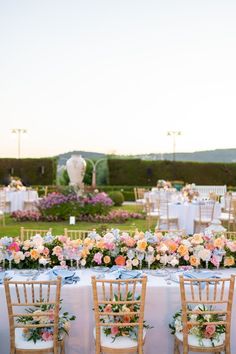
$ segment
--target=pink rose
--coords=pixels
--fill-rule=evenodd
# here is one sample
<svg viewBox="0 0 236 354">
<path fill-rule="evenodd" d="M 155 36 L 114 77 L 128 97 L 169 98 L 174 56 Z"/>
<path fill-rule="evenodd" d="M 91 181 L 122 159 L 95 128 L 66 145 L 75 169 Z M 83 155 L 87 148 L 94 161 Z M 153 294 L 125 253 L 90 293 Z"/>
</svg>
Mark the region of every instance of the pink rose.
<svg viewBox="0 0 236 354">
<path fill-rule="evenodd" d="M 104 309 L 104 312 L 112 312 L 112 305 L 111 304 L 107 304 Z"/>
<path fill-rule="evenodd" d="M 46 246 L 43 251 L 43 255 L 46 256 L 50 255 L 49 254 L 49 250 Z"/>
<path fill-rule="evenodd" d="M 25 257 L 30 257 L 30 252 L 26 252 L 24 253 Z"/>
<path fill-rule="evenodd" d="M 112 326 L 111 329 L 111 334 L 112 336 L 116 336 L 119 332 L 119 328 L 116 326 Z"/>
<path fill-rule="evenodd" d="M 53 249 L 53 253 L 52 254 L 57 256 L 57 258 L 60 254 L 61 256 L 62 250 L 63 249 L 59 246 L 55 246 Z"/>
<path fill-rule="evenodd" d="M 204 333 L 206 338 L 211 338 L 214 334 L 216 330 L 216 329 L 215 325 L 211 324 L 207 325 L 205 329 L 205 333 Z"/>
<path fill-rule="evenodd" d="M 12 242 L 7 248 L 7 250 L 12 251 L 13 253 L 13 251 L 17 252 L 20 251 L 20 248 L 18 243 L 16 242 Z"/>
<path fill-rule="evenodd" d="M 94 255 L 93 260 L 93 261 L 100 265 L 102 263 L 102 259 L 103 255 L 101 252 L 98 252 Z"/>
<path fill-rule="evenodd" d="M 218 257 L 215 255 L 213 255 L 210 261 L 211 261 L 211 262 L 214 266 L 218 267 L 220 263 L 219 257 Z"/>
<path fill-rule="evenodd" d="M 53 340 L 53 335 L 51 333 L 47 332 L 43 332 L 42 337 L 43 340 L 45 341 L 49 341 Z"/>
<path fill-rule="evenodd" d="M 114 243 L 106 242 L 104 245 L 105 248 L 111 251 L 115 249 L 115 244 Z"/>
</svg>

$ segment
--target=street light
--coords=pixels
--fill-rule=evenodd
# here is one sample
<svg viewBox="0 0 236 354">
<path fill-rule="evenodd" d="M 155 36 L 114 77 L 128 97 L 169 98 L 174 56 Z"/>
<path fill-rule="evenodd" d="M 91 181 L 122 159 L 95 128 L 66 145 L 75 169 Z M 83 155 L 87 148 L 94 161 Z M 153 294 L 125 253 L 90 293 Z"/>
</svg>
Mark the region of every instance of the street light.
<svg viewBox="0 0 236 354">
<path fill-rule="evenodd" d="M 22 128 L 15 128 L 10 131 L 14 134 L 17 134 L 18 142 L 18 159 L 20 159 L 21 151 L 21 134 L 23 134 L 27 133 L 27 130 Z"/>
<path fill-rule="evenodd" d="M 168 136 L 172 136 L 173 138 L 173 161 L 175 161 L 176 157 L 176 137 L 181 135 L 181 131 L 168 131 L 167 134 Z"/>
<path fill-rule="evenodd" d="M 95 163 L 93 160 L 89 159 L 86 158 L 85 160 L 91 163 L 93 168 L 92 175 L 92 186 L 95 190 L 96 186 L 96 169 L 99 163 L 106 160 L 106 159 L 103 158 L 95 161 Z"/>
</svg>

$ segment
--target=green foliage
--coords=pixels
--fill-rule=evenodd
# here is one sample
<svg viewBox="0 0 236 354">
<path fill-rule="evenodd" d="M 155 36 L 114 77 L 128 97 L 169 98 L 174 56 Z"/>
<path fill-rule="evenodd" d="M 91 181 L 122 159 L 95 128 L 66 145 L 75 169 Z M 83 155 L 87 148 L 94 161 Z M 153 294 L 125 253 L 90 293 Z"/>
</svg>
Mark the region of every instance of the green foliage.
<svg viewBox="0 0 236 354">
<path fill-rule="evenodd" d="M 129 185 L 144 186 L 142 185 L 152 186 L 156 185 L 157 180 L 162 179 L 170 181 L 177 180 L 182 181 L 185 183 L 193 183 L 203 185 L 236 185 L 236 163 L 203 163 L 191 162 L 169 161 L 149 161 L 137 159 L 108 159 L 109 177 L 109 183 L 112 185 Z"/>
<path fill-rule="evenodd" d="M 16 176 L 20 178 L 25 185 L 38 185 L 36 184 L 45 185 L 53 184 L 56 182 L 57 164 L 57 158 L 48 158 L 32 159 L 28 158 L 26 159 L 22 159 L 2 158 L 0 161 L 0 184 L 9 184 L 9 176 Z"/>
<path fill-rule="evenodd" d="M 123 192 L 118 191 L 114 191 L 109 193 L 109 197 L 111 198 L 114 203 L 115 206 L 120 206 L 122 205 L 124 201 L 124 197 L 122 193 Z"/>
<path fill-rule="evenodd" d="M 65 169 L 64 169 L 59 179 L 59 184 L 63 186 L 68 186 L 70 181 L 67 170 Z"/>
</svg>

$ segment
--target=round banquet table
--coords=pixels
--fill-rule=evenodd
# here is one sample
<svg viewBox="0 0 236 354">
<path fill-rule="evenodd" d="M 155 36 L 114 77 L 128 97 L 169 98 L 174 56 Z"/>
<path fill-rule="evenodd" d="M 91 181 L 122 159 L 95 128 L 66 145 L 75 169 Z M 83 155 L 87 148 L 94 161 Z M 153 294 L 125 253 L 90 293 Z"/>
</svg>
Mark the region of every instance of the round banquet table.
<svg viewBox="0 0 236 354">
<path fill-rule="evenodd" d="M 24 201 L 29 201 L 36 202 L 38 199 L 38 195 L 37 191 L 33 190 L 29 190 L 15 191 L 10 190 L 6 191 L 6 200 L 10 202 L 10 210 L 6 210 L 9 212 L 11 212 L 24 209 Z"/>
<path fill-rule="evenodd" d="M 165 278 L 156 277 L 149 275 L 148 278 L 145 308 L 145 319 L 149 325 L 154 327 L 147 332 L 144 348 L 144 354 L 173 354 L 173 343 L 174 339 L 170 332 L 168 325 L 172 318 L 172 316 L 180 307 L 180 297 L 179 284 L 172 281 L 170 285 L 166 284 Z M 73 285 L 63 285 L 61 293 L 61 297 L 63 300 L 62 310 L 76 315 L 76 320 L 71 323 L 70 335 L 66 340 L 66 354 L 95 354 L 95 347 L 93 337 L 94 319 L 92 293 L 91 280 L 91 276 L 96 274 L 90 268 L 82 271 L 78 271 L 81 281 Z M 9 332 L 8 319 L 4 289 L 3 285 L 0 285 L 0 296 L 1 300 L 0 313 L 0 341 L 1 345 L 0 354 L 9 354 Z M 236 342 L 233 336 L 236 330 L 236 316 L 232 316 L 231 354 L 236 353 Z M 223 277 L 228 276 L 231 274 L 236 274 L 236 269 L 225 269 L 221 271 Z M 233 309 L 234 314 L 236 310 L 236 292 L 235 290 Z M 45 279 L 44 273 L 36 280 L 41 280 Z M 16 275 L 12 280 L 18 280 Z"/>
</svg>

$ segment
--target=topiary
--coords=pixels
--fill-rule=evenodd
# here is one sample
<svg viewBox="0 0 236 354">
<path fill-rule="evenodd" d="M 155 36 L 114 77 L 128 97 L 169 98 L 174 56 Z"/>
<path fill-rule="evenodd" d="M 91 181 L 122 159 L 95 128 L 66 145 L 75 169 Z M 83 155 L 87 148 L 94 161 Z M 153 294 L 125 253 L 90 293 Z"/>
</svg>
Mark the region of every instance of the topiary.
<svg viewBox="0 0 236 354">
<path fill-rule="evenodd" d="M 122 205 L 124 201 L 124 197 L 122 193 L 123 192 L 117 191 L 113 191 L 109 193 L 109 197 L 111 198 L 114 203 L 115 206 L 120 206 Z"/>
</svg>

